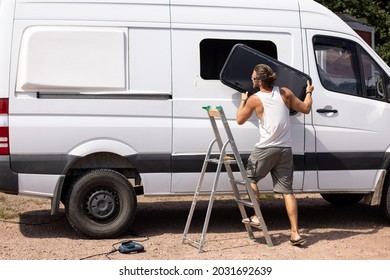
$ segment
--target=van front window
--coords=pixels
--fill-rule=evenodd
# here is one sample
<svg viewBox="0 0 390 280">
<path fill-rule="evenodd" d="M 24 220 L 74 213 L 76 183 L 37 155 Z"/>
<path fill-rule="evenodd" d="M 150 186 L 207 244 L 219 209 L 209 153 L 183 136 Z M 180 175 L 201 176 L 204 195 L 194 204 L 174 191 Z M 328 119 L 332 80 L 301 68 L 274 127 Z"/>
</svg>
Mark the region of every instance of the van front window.
<svg viewBox="0 0 390 280">
<path fill-rule="evenodd" d="M 386 101 L 386 84 L 389 83 L 389 78 L 385 73 L 361 46 L 354 42 L 340 38 L 324 36 L 315 36 L 313 39 L 317 69 L 322 86 L 326 89 L 330 91 L 376 99 Z"/>
<path fill-rule="evenodd" d="M 326 44 L 315 44 L 315 52 L 318 72 L 322 85 L 329 90 L 348 94 L 357 95 L 359 94 L 358 87 L 358 80 L 355 68 L 354 67 L 352 50 L 345 46 L 333 45 L 328 43 Z"/>
</svg>

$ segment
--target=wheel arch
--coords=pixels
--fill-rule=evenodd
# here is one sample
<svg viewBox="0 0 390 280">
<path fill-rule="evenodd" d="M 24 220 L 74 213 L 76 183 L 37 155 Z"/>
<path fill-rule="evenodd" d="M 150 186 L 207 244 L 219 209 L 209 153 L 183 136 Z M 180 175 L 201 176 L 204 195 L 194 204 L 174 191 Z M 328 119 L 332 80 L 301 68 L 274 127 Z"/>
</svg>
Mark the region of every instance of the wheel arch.
<svg viewBox="0 0 390 280">
<path fill-rule="evenodd" d="M 389 184 L 390 176 L 390 147 L 384 154 L 384 156 L 377 176 L 375 182 L 374 191 L 368 194 L 367 193 L 363 199 L 364 203 L 371 206 L 378 206 L 382 204 L 383 202 L 383 195 L 385 194 L 386 190 L 386 184 Z"/>
<path fill-rule="evenodd" d="M 127 178 L 134 180 L 134 186 L 137 187 L 137 194 L 141 194 L 143 190 L 141 186 L 141 177 L 135 163 L 131 160 L 132 158 L 112 152 L 93 152 L 95 153 L 88 154 L 78 158 L 68 165 L 63 175 L 56 186 L 51 207 L 51 213 L 54 214 L 59 212 L 59 206 L 61 201 L 62 203 L 69 188 L 78 177 L 85 173 L 95 169 L 108 169 L 116 171 L 122 174 Z"/>
<path fill-rule="evenodd" d="M 80 158 L 72 164 L 67 171 L 64 183 L 65 188 L 70 182 L 72 184 L 73 179 L 91 170 L 98 169 L 109 169 L 114 170 L 122 174 L 127 178 L 131 178 L 135 180 L 135 185 L 139 185 L 141 182 L 141 178 L 137 168 L 134 162 L 132 162 L 130 158 L 110 152 L 97 152 Z M 62 194 L 67 191 L 64 189 L 62 192 Z"/>
</svg>

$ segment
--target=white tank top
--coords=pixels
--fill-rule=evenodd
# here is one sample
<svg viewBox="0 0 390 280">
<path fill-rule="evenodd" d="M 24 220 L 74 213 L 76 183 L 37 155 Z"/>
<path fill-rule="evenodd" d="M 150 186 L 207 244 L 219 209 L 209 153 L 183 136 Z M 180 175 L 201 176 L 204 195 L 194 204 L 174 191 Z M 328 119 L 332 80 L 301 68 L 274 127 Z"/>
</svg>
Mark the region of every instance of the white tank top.
<svg viewBox="0 0 390 280">
<path fill-rule="evenodd" d="M 263 115 L 259 122 L 260 140 L 255 146 L 259 148 L 274 147 L 292 147 L 292 142 L 290 134 L 290 121 L 289 114 L 290 112 L 288 108 L 281 97 L 279 87 L 275 86 L 271 93 L 257 92 L 256 94 L 260 99 L 263 105 L 264 110 Z"/>
</svg>

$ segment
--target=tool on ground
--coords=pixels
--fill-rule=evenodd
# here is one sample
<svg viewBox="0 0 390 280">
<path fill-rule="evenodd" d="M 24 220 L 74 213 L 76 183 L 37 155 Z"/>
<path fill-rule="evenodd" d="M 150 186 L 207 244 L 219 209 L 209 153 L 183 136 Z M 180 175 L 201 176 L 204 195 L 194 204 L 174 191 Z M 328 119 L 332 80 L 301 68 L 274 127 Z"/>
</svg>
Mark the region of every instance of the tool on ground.
<svg viewBox="0 0 390 280">
<path fill-rule="evenodd" d="M 192 203 L 183 234 L 182 243 L 189 243 L 198 248 L 199 252 L 203 251 L 204 244 L 213 205 L 216 195 L 217 187 L 222 168 L 224 166 L 228 176 L 234 195 L 236 201 L 238 205 L 243 221 L 248 221 L 244 224 L 250 238 L 254 239 L 252 227 L 260 229 L 263 233 L 268 246 L 271 247 L 273 244 L 263 217 L 255 194 L 247 177 L 246 171 L 239 152 L 236 145 L 226 117 L 221 105 L 213 109 L 209 106 L 203 107 L 207 112 L 216 138 L 209 145 L 195 192 Z M 209 163 L 216 164 L 217 166 L 213 183 L 211 190 L 208 206 L 201 236 L 199 241 L 193 240 L 187 237 L 192 219 L 201 190 L 205 174 Z M 245 206 L 249 207 L 254 209 L 255 215 L 259 219 L 259 224 L 252 223 L 245 210 Z M 221 120 L 227 136 L 227 140 L 223 143 L 216 121 L 216 117 Z M 238 165 L 241 177 L 239 180 L 235 179 L 233 171 L 231 167 L 232 164 Z M 215 142 L 218 144 L 219 155 L 212 154 Z M 234 156 L 227 155 L 227 149 L 229 145 Z M 245 186 L 245 192 L 240 192 L 237 185 Z M 242 198 L 243 194 L 247 196 Z"/>
<path fill-rule="evenodd" d="M 118 249 L 119 252 L 125 254 L 143 252 L 144 250 L 144 246 L 136 242 L 132 241 L 126 241 L 121 244 Z"/>
</svg>

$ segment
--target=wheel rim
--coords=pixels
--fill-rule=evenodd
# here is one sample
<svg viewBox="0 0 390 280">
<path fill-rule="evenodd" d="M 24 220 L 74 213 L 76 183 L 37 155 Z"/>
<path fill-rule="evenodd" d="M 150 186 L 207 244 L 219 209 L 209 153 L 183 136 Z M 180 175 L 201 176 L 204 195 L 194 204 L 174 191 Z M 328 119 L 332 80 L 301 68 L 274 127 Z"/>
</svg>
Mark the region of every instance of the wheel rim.
<svg viewBox="0 0 390 280">
<path fill-rule="evenodd" d="M 86 210 L 89 217 L 96 220 L 106 220 L 114 217 L 117 212 L 118 206 L 118 198 L 115 192 L 111 191 L 107 189 L 95 189 L 88 195 L 86 203 Z"/>
</svg>

